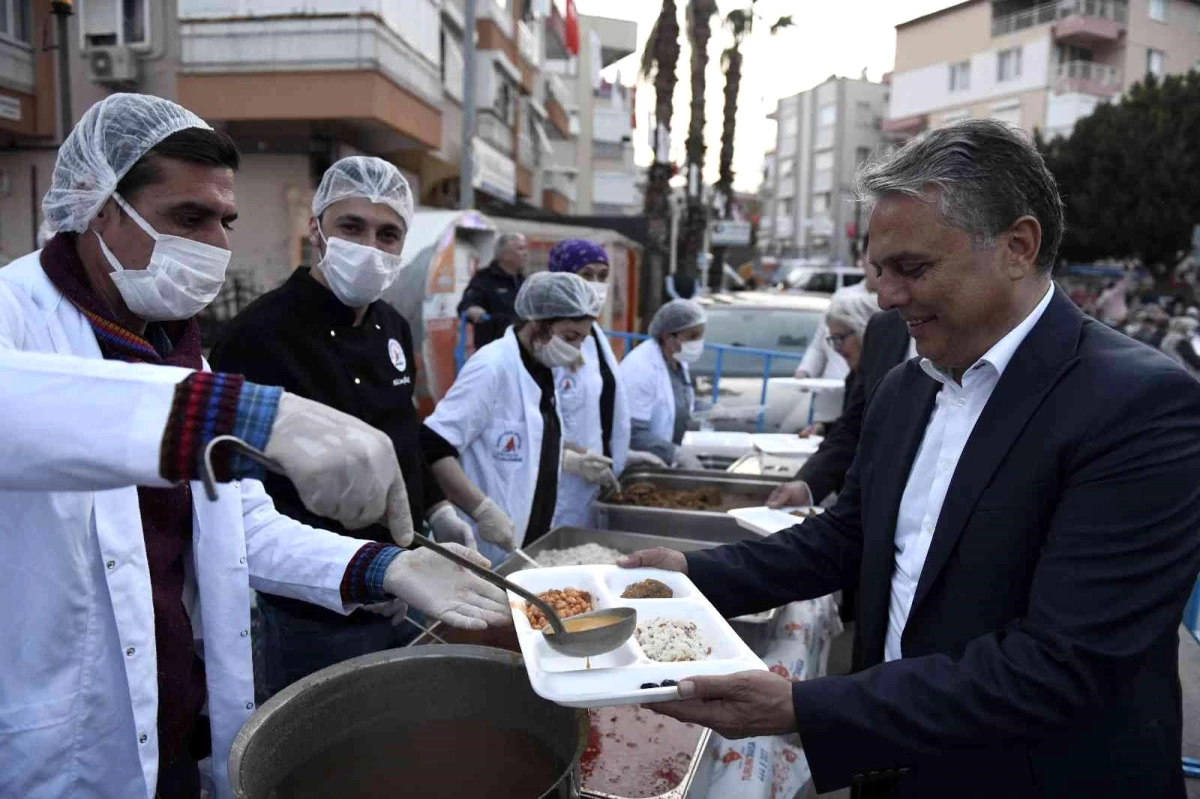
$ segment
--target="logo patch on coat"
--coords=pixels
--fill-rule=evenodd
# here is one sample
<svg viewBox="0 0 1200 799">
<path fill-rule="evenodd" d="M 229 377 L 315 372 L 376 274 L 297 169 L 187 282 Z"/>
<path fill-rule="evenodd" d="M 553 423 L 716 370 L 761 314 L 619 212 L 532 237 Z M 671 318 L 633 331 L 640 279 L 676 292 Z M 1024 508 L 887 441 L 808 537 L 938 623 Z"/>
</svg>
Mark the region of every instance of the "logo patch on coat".
<svg viewBox="0 0 1200 799">
<path fill-rule="evenodd" d="M 520 462 L 524 460 L 523 441 L 520 433 L 510 430 L 501 434 L 496 442 L 494 450 L 494 458 L 501 461 Z"/>
<path fill-rule="evenodd" d="M 398 371 L 402 372 L 406 371 L 407 364 L 405 354 L 401 344 L 396 339 L 392 338 L 388 340 L 388 352 L 391 361 Z"/>
</svg>

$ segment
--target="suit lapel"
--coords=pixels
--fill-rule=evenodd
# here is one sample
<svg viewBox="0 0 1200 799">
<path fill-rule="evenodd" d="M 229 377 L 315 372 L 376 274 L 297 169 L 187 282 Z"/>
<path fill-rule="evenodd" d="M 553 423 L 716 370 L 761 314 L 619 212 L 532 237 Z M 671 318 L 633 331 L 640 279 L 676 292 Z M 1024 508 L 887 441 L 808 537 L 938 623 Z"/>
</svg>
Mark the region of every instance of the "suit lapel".
<svg viewBox="0 0 1200 799">
<path fill-rule="evenodd" d="M 1082 322 L 1081 315 L 1062 291 L 1056 289 L 1046 312 L 1017 349 L 989 399 L 965 446 L 947 492 L 909 614 L 910 622 L 949 558 L 971 514 L 991 479 L 1032 415 L 1055 384 L 1075 364 L 1074 354 Z"/>
<path fill-rule="evenodd" d="M 883 427 L 869 432 L 877 437 L 870 473 L 870 485 L 863 485 L 863 560 L 861 582 L 862 664 L 870 666 L 882 661 L 887 625 L 890 588 L 895 559 L 895 527 L 899 507 L 912 465 L 926 429 L 940 385 L 921 370 L 917 361 L 902 365 L 904 374 L 895 398 L 886 398 L 892 404 Z"/>
</svg>

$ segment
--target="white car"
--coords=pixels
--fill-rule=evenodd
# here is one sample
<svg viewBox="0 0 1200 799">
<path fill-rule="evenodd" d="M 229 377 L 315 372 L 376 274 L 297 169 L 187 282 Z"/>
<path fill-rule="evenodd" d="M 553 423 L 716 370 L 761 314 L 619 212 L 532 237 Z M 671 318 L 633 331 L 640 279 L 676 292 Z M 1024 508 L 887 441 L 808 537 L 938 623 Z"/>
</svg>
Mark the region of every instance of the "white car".
<svg viewBox="0 0 1200 799">
<path fill-rule="evenodd" d="M 812 341 L 831 301 L 828 295 L 795 293 L 744 292 L 701 299 L 708 316 L 705 335 L 705 343 L 791 353 L 794 358 L 773 358 L 769 372 L 772 378 L 791 378 L 802 356 Z M 757 411 L 761 404 L 764 359 L 761 355 L 735 354 L 727 351 L 722 354 L 718 402 L 722 410 L 735 413 L 714 414 L 711 423 L 715 430 L 756 431 Z M 806 425 L 811 396 L 792 386 L 769 383 L 762 432 L 796 432 Z M 697 400 L 711 401 L 713 376 L 718 352 L 708 346 L 702 359 L 690 368 L 696 383 Z"/>
</svg>

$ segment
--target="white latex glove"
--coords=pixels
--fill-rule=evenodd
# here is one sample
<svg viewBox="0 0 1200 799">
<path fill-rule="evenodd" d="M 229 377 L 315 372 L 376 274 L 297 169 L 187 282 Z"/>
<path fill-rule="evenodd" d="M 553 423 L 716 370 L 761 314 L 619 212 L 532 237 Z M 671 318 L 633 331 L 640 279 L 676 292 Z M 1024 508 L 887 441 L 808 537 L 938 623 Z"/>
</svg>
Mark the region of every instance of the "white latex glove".
<svg viewBox="0 0 1200 799">
<path fill-rule="evenodd" d="M 676 452 L 675 460 L 673 464 L 675 468 L 686 470 L 702 470 L 705 468 L 699 457 L 693 453 L 684 451 L 681 449 Z"/>
<path fill-rule="evenodd" d="M 628 452 L 626 460 L 626 468 L 656 468 L 665 469 L 669 466 L 665 461 L 653 453 L 644 451 L 631 451 Z"/>
<path fill-rule="evenodd" d="M 317 515 L 334 519 L 349 529 L 358 529 L 381 521 L 387 524 L 396 543 L 401 546 L 410 546 L 414 533 L 407 494 L 392 442 L 385 434 L 353 417 L 323 405 L 286 392 L 281 397 L 275 421 L 264 453 L 280 463 L 286 476 L 292 481 L 306 508 Z"/>
<path fill-rule="evenodd" d="M 506 593 L 460 566 L 430 550 L 422 548 L 401 553 L 388 565 L 383 582 L 385 590 L 418 610 L 451 626 L 465 629 L 482 630 L 489 626 L 501 626 L 512 622 Z M 458 544 L 449 543 L 446 547 L 484 567 L 490 566 L 487 558 Z"/>
<path fill-rule="evenodd" d="M 767 500 L 767 506 L 773 509 L 777 509 L 783 507 L 810 506 L 814 504 L 810 488 L 804 481 L 793 481 L 781 485 L 774 489 Z"/>
<path fill-rule="evenodd" d="M 393 599 L 393 600 L 364 605 L 362 609 L 373 614 L 386 617 L 390 620 L 393 627 L 399 627 L 405 620 L 408 608 L 408 603 L 401 599 Z"/>
<path fill-rule="evenodd" d="M 515 532 L 515 525 L 506 513 L 489 498 L 485 497 L 483 501 L 469 514 L 477 523 L 478 531 L 481 538 L 508 551 L 512 551 Z"/>
<path fill-rule="evenodd" d="M 435 540 L 439 543 L 456 543 L 473 550 L 477 550 L 477 544 L 471 526 L 460 518 L 451 503 L 443 502 L 438 504 L 428 518 L 429 523 L 433 530 Z"/>
<path fill-rule="evenodd" d="M 563 457 L 563 470 L 568 473 L 575 474 L 596 485 L 612 487 L 617 485 L 617 480 L 611 468 L 612 464 L 612 459 L 593 452 L 581 453 L 564 448 Z"/>
</svg>

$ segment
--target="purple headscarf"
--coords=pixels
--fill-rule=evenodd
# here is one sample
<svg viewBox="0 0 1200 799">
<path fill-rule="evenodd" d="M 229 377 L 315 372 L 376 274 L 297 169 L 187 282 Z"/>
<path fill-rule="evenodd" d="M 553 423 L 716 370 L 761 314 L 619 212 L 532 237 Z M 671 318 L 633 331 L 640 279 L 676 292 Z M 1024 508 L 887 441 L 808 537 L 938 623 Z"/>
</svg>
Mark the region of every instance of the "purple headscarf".
<svg viewBox="0 0 1200 799">
<path fill-rule="evenodd" d="M 553 247 L 549 254 L 548 268 L 550 272 L 566 272 L 575 273 L 585 266 L 595 263 L 609 264 L 607 253 L 601 245 L 582 239 L 568 239 L 560 242 Z"/>
</svg>

